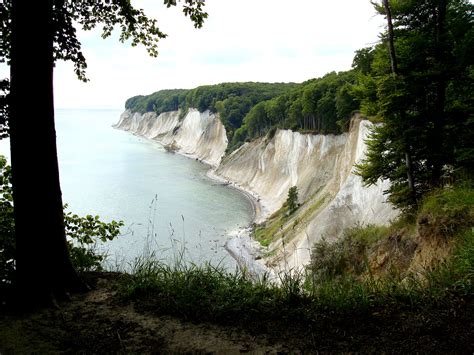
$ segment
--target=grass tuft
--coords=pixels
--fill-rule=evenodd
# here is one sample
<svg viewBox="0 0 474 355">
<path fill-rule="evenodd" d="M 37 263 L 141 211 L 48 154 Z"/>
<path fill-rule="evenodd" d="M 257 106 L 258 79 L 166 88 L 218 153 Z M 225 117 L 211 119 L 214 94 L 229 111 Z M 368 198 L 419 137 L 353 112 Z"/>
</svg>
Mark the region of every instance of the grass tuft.
<svg viewBox="0 0 474 355">
<path fill-rule="evenodd" d="M 136 259 L 131 276 L 120 284 L 118 294 L 125 300 L 134 302 L 136 308 L 159 314 L 174 315 L 188 320 L 207 321 L 245 326 L 268 327 L 277 323 L 284 324 L 289 320 L 297 320 L 298 324 L 310 326 L 323 317 L 332 317 L 336 314 L 370 314 L 380 312 L 391 312 L 398 309 L 424 310 L 467 297 L 472 297 L 474 281 L 474 235 L 468 217 L 473 212 L 472 192 L 446 190 L 428 198 L 420 211 L 420 215 L 430 213 L 436 223 L 443 222 L 456 241 L 452 256 L 428 270 L 408 271 L 409 262 L 385 269 L 382 276 L 373 274 L 370 264 L 380 250 L 405 260 L 405 252 L 409 250 L 413 258 L 416 242 L 405 240 L 402 231 L 420 231 L 419 222 L 399 221 L 388 227 L 360 226 L 347 230 L 343 238 L 331 244 L 323 240 L 314 246 L 311 266 L 305 270 L 279 274 L 278 283 L 266 276 L 255 281 L 244 271 L 229 272 L 209 264 L 199 265 L 184 263 L 182 258 L 172 265 L 150 258 Z"/>
</svg>

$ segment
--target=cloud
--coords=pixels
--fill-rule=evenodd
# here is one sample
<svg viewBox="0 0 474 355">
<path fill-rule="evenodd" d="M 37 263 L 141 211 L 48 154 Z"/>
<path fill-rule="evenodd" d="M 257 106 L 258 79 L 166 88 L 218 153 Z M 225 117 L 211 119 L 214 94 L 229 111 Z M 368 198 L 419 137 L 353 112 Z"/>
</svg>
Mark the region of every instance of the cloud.
<svg viewBox="0 0 474 355">
<path fill-rule="evenodd" d="M 202 29 L 195 29 L 189 19 L 184 17 L 179 8 L 167 9 L 155 0 L 133 1 L 151 16 L 157 18 L 161 29 L 169 35 L 159 43 L 159 58 L 150 58 L 143 48 L 119 43 L 116 35 L 106 40 L 100 39 L 100 31 L 78 31 L 89 66 L 87 73 L 91 80 L 87 85 L 76 80 L 70 63 L 58 63 L 55 72 L 56 107 L 106 107 L 121 108 L 128 97 L 168 88 L 190 88 L 200 85 L 234 81 L 300 82 L 334 71 L 346 70 L 350 68 L 354 51 L 376 42 L 384 20 L 376 16 L 368 0 L 333 0 L 329 1 L 313 0 L 207 0 L 206 7 L 209 17 Z"/>
</svg>

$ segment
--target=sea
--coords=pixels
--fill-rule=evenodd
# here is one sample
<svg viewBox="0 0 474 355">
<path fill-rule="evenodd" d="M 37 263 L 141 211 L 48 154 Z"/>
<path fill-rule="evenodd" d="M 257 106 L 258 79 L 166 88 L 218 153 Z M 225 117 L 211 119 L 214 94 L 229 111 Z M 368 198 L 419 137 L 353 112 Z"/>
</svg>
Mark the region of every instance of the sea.
<svg viewBox="0 0 474 355">
<path fill-rule="evenodd" d="M 176 263 L 201 265 L 208 263 L 231 271 L 236 268 L 236 263 L 224 248 L 227 240 L 241 228 L 247 227 L 253 219 L 253 207 L 247 197 L 235 189 L 212 180 L 206 176 L 209 166 L 166 150 L 158 143 L 111 127 L 119 120 L 122 110 L 76 109 L 59 109 L 55 112 L 61 185 L 64 203 L 68 204 L 67 210 L 80 215 L 98 215 L 102 221 L 120 220 L 124 222 L 120 235 L 114 240 L 96 245 L 96 249 L 107 254 L 106 267 L 112 270 L 127 270 L 133 268 L 138 259 L 152 257 L 170 265 Z M 1 140 L 0 145 L 0 154 L 9 156 L 8 140 Z"/>
</svg>

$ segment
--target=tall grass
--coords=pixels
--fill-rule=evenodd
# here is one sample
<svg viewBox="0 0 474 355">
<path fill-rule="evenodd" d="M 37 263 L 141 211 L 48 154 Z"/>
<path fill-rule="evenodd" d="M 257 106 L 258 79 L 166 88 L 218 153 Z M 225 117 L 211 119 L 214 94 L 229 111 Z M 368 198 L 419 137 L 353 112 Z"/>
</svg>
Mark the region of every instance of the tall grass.
<svg viewBox="0 0 474 355">
<path fill-rule="evenodd" d="M 348 275 L 335 279 L 329 279 L 313 283 L 307 271 L 279 274 L 280 282 L 275 283 L 265 276 L 256 280 L 243 271 L 236 271 L 232 273 L 211 265 L 169 265 L 162 262 L 149 259 L 139 259 L 135 262 L 132 275 L 119 285 L 119 293 L 124 300 L 132 300 L 138 309 L 175 316 L 190 320 L 246 325 L 250 322 L 257 324 L 295 320 L 302 324 L 314 322 L 321 314 L 341 314 L 369 312 L 375 309 L 395 309 L 402 308 L 423 309 L 450 299 L 453 295 L 458 296 L 472 294 L 473 266 L 472 258 L 473 238 L 471 237 L 468 251 L 464 246 L 461 251 L 469 254 L 470 263 L 466 265 L 466 258 L 460 257 L 456 261 L 460 277 L 454 277 L 451 267 L 446 266 L 435 271 L 427 271 L 423 282 L 417 277 L 405 278 L 403 282 L 397 277 L 359 280 Z"/>
<path fill-rule="evenodd" d="M 137 259 L 133 265 L 131 274 L 119 285 L 119 295 L 125 300 L 133 301 L 136 307 L 161 314 L 175 315 L 187 319 L 246 325 L 250 323 L 267 324 L 297 320 L 301 324 L 313 322 L 322 314 L 370 312 L 380 309 L 391 310 L 401 308 L 424 309 L 473 294 L 474 276 L 474 235 L 467 217 L 472 211 L 472 202 L 466 191 L 453 193 L 448 191 L 432 197 L 436 202 L 429 199 L 419 212 L 433 216 L 450 226 L 446 231 L 456 242 L 452 257 L 434 268 L 417 274 L 394 270 L 381 277 L 374 277 L 368 266 L 367 251 L 399 228 L 412 231 L 411 227 L 398 224 L 391 227 L 358 227 L 347 231 L 345 240 L 331 245 L 324 242 L 316 247 L 312 254 L 319 257 L 309 269 L 278 274 L 279 283 L 265 275 L 256 280 L 245 271 L 228 272 L 221 267 L 208 264 L 197 265 L 185 261 L 179 252 L 175 263 L 170 264 L 157 260 L 154 256 Z M 462 212 L 462 222 L 449 221 L 451 218 L 459 219 L 459 213 L 451 214 L 450 207 Z"/>
<path fill-rule="evenodd" d="M 132 270 L 132 277 L 120 286 L 121 295 L 126 299 L 134 299 L 142 307 L 150 309 L 156 312 L 180 316 L 186 319 L 212 320 L 223 322 L 231 322 L 237 317 L 252 319 L 262 312 L 270 314 L 278 308 L 278 303 L 283 305 L 285 296 L 283 289 L 272 284 L 264 277 L 256 281 L 244 272 L 237 271 L 233 273 L 226 271 L 222 268 L 213 266 L 209 264 L 199 265 L 186 263 L 169 265 L 153 259 L 137 259 Z"/>
</svg>

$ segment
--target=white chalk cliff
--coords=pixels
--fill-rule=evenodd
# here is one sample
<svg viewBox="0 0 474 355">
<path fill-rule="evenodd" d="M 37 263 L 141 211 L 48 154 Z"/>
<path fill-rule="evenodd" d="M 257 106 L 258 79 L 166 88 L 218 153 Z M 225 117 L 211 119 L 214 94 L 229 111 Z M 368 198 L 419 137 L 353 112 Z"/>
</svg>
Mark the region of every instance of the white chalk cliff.
<svg viewBox="0 0 474 355">
<path fill-rule="evenodd" d="M 339 238 L 345 228 L 357 225 L 378 224 L 387 224 L 399 214 L 387 201 L 383 192 L 388 186 L 386 181 L 381 181 L 376 185 L 364 188 L 361 178 L 354 174 L 354 164 L 364 157 L 366 147 L 365 142 L 372 123 L 357 117 L 353 118 L 349 132 L 339 135 L 312 135 L 278 129 L 272 138 L 264 137 L 246 144 L 224 157 L 227 144 L 225 129 L 217 116 L 206 111 L 201 113 L 192 108 L 183 119 L 179 120 L 179 112 L 169 112 L 158 115 L 151 113 L 141 114 L 124 111 L 116 127 L 173 147 L 179 153 L 202 160 L 215 168 L 213 174 L 254 195 L 260 201 L 260 210 L 257 216 L 257 222 L 261 222 L 281 208 L 286 199 L 290 187 L 297 185 L 301 206 L 279 230 L 280 237 L 268 247 L 276 252 L 267 261 L 275 267 L 294 268 L 308 263 L 311 245 L 323 238 L 329 240 Z"/>
<path fill-rule="evenodd" d="M 121 116 L 119 121 L 114 127 L 157 141 L 162 144 L 169 147 L 183 155 L 198 159 L 212 166 L 218 166 L 225 152 L 227 145 L 227 138 L 224 126 L 216 116 L 208 111 L 202 113 L 194 109 L 190 109 L 183 119 L 180 120 L 180 112 L 176 111 L 163 113 L 158 116 L 153 112 L 148 112 L 143 114 L 130 112 L 130 110 L 126 110 Z"/>
</svg>

